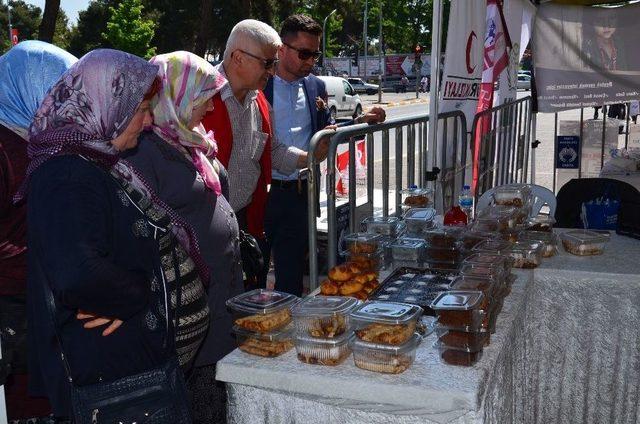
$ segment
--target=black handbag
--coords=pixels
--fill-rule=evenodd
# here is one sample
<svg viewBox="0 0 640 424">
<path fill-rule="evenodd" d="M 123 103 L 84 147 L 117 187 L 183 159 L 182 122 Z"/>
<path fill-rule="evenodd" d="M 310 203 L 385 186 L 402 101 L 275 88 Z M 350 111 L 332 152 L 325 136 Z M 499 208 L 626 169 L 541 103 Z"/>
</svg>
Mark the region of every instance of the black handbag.
<svg viewBox="0 0 640 424">
<path fill-rule="evenodd" d="M 96 423 L 117 424 L 189 424 L 191 420 L 186 384 L 175 353 L 160 367 L 109 382 L 103 382 L 82 386 L 75 385 L 71 376 L 70 368 L 63 351 L 55 317 L 55 301 L 49 285 L 44 284 L 47 307 L 51 316 L 63 363 L 71 389 L 71 398 L 74 424 L 92 424 Z M 163 348 L 169 352 L 173 342 L 173 335 L 169 308 L 167 304 L 166 317 L 167 321 L 165 342 Z M 181 291 L 178 283 L 177 292 L 176 313 L 180 307 Z M 173 264 L 176 275 L 180 275 L 175 254 Z"/>
<path fill-rule="evenodd" d="M 252 280 L 259 276 L 262 272 L 264 265 L 264 260 L 262 252 L 256 239 L 250 234 L 244 231 L 240 230 L 240 248 L 243 272 L 244 272 L 246 280 Z"/>
</svg>

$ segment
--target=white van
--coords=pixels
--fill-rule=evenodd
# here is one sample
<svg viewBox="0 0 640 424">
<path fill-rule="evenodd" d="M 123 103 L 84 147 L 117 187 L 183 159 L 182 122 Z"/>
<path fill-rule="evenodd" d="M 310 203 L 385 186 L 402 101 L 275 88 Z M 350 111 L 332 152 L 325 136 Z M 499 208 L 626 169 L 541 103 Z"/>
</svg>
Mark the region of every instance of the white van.
<svg viewBox="0 0 640 424">
<path fill-rule="evenodd" d="M 355 117 L 361 114 L 363 109 L 360 97 L 346 79 L 339 77 L 325 76 L 318 77 L 325 83 L 328 96 L 328 106 L 334 118 L 343 117 Z"/>
</svg>

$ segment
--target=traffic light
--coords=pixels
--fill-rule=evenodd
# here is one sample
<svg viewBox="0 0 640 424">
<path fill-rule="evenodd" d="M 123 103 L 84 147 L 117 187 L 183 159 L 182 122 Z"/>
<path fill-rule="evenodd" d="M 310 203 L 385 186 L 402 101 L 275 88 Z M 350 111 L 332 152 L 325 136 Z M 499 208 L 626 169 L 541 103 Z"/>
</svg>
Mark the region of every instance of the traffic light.
<svg viewBox="0 0 640 424">
<path fill-rule="evenodd" d="M 356 49 L 355 54 L 352 60 L 352 66 L 357 67 L 358 67 L 359 59 L 359 53 Z"/>
</svg>

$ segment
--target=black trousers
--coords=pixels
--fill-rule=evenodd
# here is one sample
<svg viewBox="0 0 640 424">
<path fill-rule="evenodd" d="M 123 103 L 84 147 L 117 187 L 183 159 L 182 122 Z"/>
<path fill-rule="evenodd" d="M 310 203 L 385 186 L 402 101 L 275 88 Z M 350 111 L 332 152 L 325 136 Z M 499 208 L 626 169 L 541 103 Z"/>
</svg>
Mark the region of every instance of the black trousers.
<svg viewBox="0 0 640 424">
<path fill-rule="evenodd" d="M 301 297 L 303 289 L 303 277 L 307 262 L 308 240 L 308 215 L 307 184 L 306 180 L 286 182 L 274 180 L 271 186 L 265 220 L 265 230 L 273 258 L 275 270 L 275 289 L 296 295 Z"/>
</svg>

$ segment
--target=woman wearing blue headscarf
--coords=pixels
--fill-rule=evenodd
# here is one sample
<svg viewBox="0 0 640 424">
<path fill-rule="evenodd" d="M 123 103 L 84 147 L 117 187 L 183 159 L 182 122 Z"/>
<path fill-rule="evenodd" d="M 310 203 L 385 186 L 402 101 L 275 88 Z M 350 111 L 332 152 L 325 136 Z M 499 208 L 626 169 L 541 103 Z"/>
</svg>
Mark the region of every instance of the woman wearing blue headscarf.
<svg viewBox="0 0 640 424">
<path fill-rule="evenodd" d="M 17 420 L 48 415 L 50 409 L 47 401 L 43 399 L 29 398 L 27 394 L 26 345 L 26 209 L 25 205 L 14 205 L 12 201 L 14 195 L 22 183 L 28 163 L 27 152 L 28 129 L 39 106 L 50 88 L 77 59 L 62 49 L 41 41 L 26 41 L 19 44 L 0 57 L 0 328 L 14 330 L 3 332 L 2 345 L 2 357 L 10 360 L 12 373 L 6 382 L 8 418 Z"/>
</svg>

